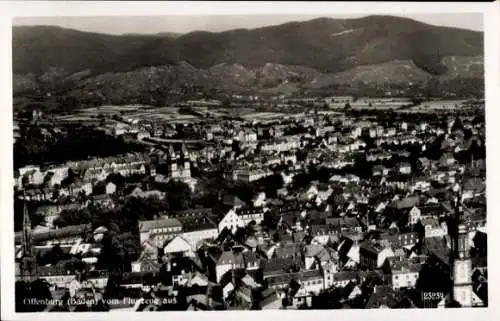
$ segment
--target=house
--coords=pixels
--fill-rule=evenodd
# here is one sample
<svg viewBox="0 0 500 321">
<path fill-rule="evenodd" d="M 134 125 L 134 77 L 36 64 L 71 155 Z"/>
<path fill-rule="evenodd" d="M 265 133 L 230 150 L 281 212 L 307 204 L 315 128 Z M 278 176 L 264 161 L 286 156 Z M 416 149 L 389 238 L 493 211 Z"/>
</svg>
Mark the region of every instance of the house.
<svg viewBox="0 0 500 321">
<path fill-rule="evenodd" d="M 339 256 L 343 262 L 347 265 L 348 263 L 351 265 L 356 265 L 360 263 L 360 242 L 362 238 L 362 234 L 357 233 L 349 235 L 343 235 L 338 246 L 338 250 Z"/>
<path fill-rule="evenodd" d="M 105 193 L 109 195 L 109 194 L 113 194 L 115 193 L 117 188 L 115 184 L 111 182 L 108 182 L 105 186 Z"/>
<path fill-rule="evenodd" d="M 330 225 L 331 226 L 324 224 L 320 225 L 314 224 L 309 227 L 309 234 L 312 238 L 311 243 L 316 243 L 324 245 L 326 245 L 330 242 L 335 240 L 338 238 L 338 234 L 336 230 Z"/>
<path fill-rule="evenodd" d="M 216 223 L 212 221 L 209 217 L 204 215 L 197 217 L 178 217 L 177 219 L 182 223 L 183 229 L 181 236 L 185 240 L 189 243 L 194 250 L 196 250 L 202 245 L 204 241 L 209 240 L 215 240 L 218 236 L 218 227 Z"/>
<path fill-rule="evenodd" d="M 85 182 L 104 181 L 108 177 L 111 172 L 102 168 L 98 167 L 100 168 L 89 168 L 85 170 L 82 179 Z"/>
<path fill-rule="evenodd" d="M 264 217 L 264 211 L 262 207 L 258 208 L 252 207 L 240 207 L 242 208 L 235 209 L 236 213 L 241 219 L 243 222 L 245 226 L 251 223 L 252 222 L 256 222 L 254 223 L 259 224 L 263 221 Z"/>
<path fill-rule="evenodd" d="M 145 131 L 139 131 L 137 134 L 137 139 L 140 140 L 144 140 L 146 138 L 150 138 L 150 136 L 151 136 L 149 132 Z"/>
<path fill-rule="evenodd" d="M 283 170 L 280 175 L 282 176 L 283 180 L 283 185 L 286 186 L 292 183 L 293 181 L 294 174 L 292 173 L 285 173 Z"/>
<path fill-rule="evenodd" d="M 68 226 L 61 228 L 55 229 L 51 229 L 39 231 L 32 231 L 32 237 L 34 245 L 54 246 L 58 244 L 62 247 L 67 246 L 71 246 L 82 241 L 85 238 L 92 232 L 90 224 L 83 224 L 81 225 L 74 225 Z M 22 232 L 16 232 L 15 237 L 15 244 L 19 246 L 22 242 Z"/>
<path fill-rule="evenodd" d="M 466 180 L 463 185 L 463 199 L 472 199 L 472 198 L 480 196 L 480 195 L 484 195 L 486 189 L 485 185 L 486 185 L 484 180 L 479 178 L 472 178 Z"/>
<path fill-rule="evenodd" d="M 82 282 L 84 286 L 87 285 L 91 287 L 93 287 L 97 289 L 103 289 L 106 287 L 109 277 L 109 273 L 108 271 L 98 270 L 94 270 L 86 273 L 86 281 Z"/>
<path fill-rule="evenodd" d="M 57 185 L 61 185 L 62 182 L 68 177 L 69 173 L 69 167 L 65 166 L 60 166 L 62 167 L 54 167 L 48 170 L 45 175 L 44 180 L 47 181 L 49 187 L 53 187 Z M 49 180 L 47 178 L 50 176 Z"/>
<path fill-rule="evenodd" d="M 406 308 L 411 308 L 415 306 L 409 299 L 394 291 L 391 286 L 378 285 L 374 287 L 373 293 L 370 296 L 366 304 L 365 309 L 383 309 Z"/>
<path fill-rule="evenodd" d="M 390 246 L 383 247 L 377 243 L 373 242 L 366 241 L 361 243 L 359 248 L 360 262 L 361 265 L 371 270 L 377 269 L 382 267 L 386 259 L 395 255 L 393 250 Z"/>
<path fill-rule="evenodd" d="M 265 279 L 269 287 L 276 290 L 283 289 L 292 289 L 293 305 L 297 306 L 306 302 L 310 299 L 312 295 L 318 295 L 324 288 L 324 284 L 322 275 L 320 270 L 310 270 L 312 271 L 307 271 L 291 273 L 284 273 Z"/>
<path fill-rule="evenodd" d="M 303 255 L 304 259 L 304 265 L 305 270 L 315 269 L 318 268 L 318 262 L 320 266 L 330 261 L 331 256 L 327 249 L 323 246 L 319 244 L 309 244 L 304 247 L 304 251 Z"/>
<path fill-rule="evenodd" d="M 446 222 L 439 223 L 438 219 L 434 217 L 424 217 L 421 221 L 421 223 L 424 227 L 425 234 L 425 238 L 442 237 L 448 235 L 448 231 L 447 227 Z"/>
<path fill-rule="evenodd" d="M 292 243 L 290 238 L 289 240 L 291 241 L 287 242 L 281 239 L 279 243 L 274 249 L 273 257 L 276 258 L 299 258 L 302 256 L 300 244 Z M 279 237 L 283 239 L 284 239 L 283 235 Z"/>
<path fill-rule="evenodd" d="M 224 194 L 222 201 L 224 205 L 229 206 L 234 209 L 242 207 L 246 205 L 241 199 L 234 195 L 232 195 L 226 194 L 225 196 Z"/>
<path fill-rule="evenodd" d="M 102 194 L 100 195 L 96 195 L 92 197 L 91 202 L 96 206 L 103 208 L 114 208 L 114 202 L 110 195 L 106 194 Z"/>
<path fill-rule="evenodd" d="M 21 190 L 27 186 L 38 186 L 43 184 L 44 182 L 44 174 L 40 169 L 40 167 L 30 165 L 19 169 L 19 177 L 17 185 Z"/>
<path fill-rule="evenodd" d="M 281 308 L 282 306 L 282 298 L 280 297 L 275 289 L 269 288 L 270 289 L 266 289 L 261 292 L 261 300 L 259 303 L 262 310 L 276 310 Z"/>
<path fill-rule="evenodd" d="M 398 165 L 398 170 L 400 174 L 407 175 L 411 174 L 412 170 L 411 165 L 409 163 L 403 162 Z"/>
<path fill-rule="evenodd" d="M 419 240 L 418 233 L 414 232 L 408 233 L 386 233 L 380 235 L 380 239 L 387 242 L 389 244 L 395 249 L 401 248 L 410 249 L 415 245 L 416 245 Z"/>
<path fill-rule="evenodd" d="M 210 257 L 215 264 L 215 280 L 218 284 L 224 275 L 228 272 L 237 269 L 241 269 L 245 268 L 245 265 L 242 253 L 235 253 L 231 251 L 224 251 L 221 253 L 211 253 Z"/>
<path fill-rule="evenodd" d="M 391 283 L 394 290 L 402 288 L 414 288 L 417 282 L 421 268 L 424 260 L 419 257 L 411 258 L 393 257 L 387 258 L 388 269 L 391 275 Z"/>
<path fill-rule="evenodd" d="M 417 165 L 424 171 L 428 170 L 431 166 L 431 163 L 428 158 L 422 157 L 417 160 Z"/>
<path fill-rule="evenodd" d="M 60 188 L 59 191 L 59 195 L 62 196 L 71 196 L 76 197 L 80 195 L 84 195 L 88 196 L 92 194 L 93 192 L 93 187 L 91 183 L 90 182 L 80 181 L 76 181 L 69 185 L 70 186 Z"/>
<path fill-rule="evenodd" d="M 426 177 L 422 177 L 414 180 L 413 180 L 411 188 L 412 191 L 420 191 L 425 192 L 431 189 L 431 184 L 427 178 Z"/>
<path fill-rule="evenodd" d="M 245 269 L 248 271 L 256 270 L 260 268 L 261 259 L 260 258 L 256 251 L 255 247 L 251 249 L 253 250 L 246 251 L 242 253 L 245 266 Z"/>
<path fill-rule="evenodd" d="M 47 266 L 39 266 L 37 271 L 40 279 L 44 279 L 50 284 L 57 287 L 62 288 L 69 288 L 70 284 L 76 279 L 76 274 L 72 271 L 68 269 L 62 264 Z"/>
<path fill-rule="evenodd" d="M 194 274 L 194 275 L 191 279 L 188 284 L 188 287 L 192 287 L 195 286 L 204 287 L 208 286 L 209 282 L 209 281 L 205 274 L 199 273 L 200 272 Z"/>
<path fill-rule="evenodd" d="M 234 291 L 235 287 L 232 282 L 228 282 L 222 289 L 223 293 L 223 299 L 226 300 L 227 300 L 230 294 Z"/>
<path fill-rule="evenodd" d="M 252 169 L 246 168 L 237 170 L 233 173 L 233 179 L 236 180 L 241 180 L 247 182 L 252 182 L 268 176 L 273 175 L 272 171 L 259 168 L 254 168 Z"/>
<path fill-rule="evenodd" d="M 266 261 L 261 261 L 261 267 L 262 271 L 264 280 L 272 276 L 278 275 L 288 270 L 297 265 L 297 261 L 300 258 L 294 257 L 273 257 L 269 254 L 266 256 L 271 257 Z"/>
<path fill-rule="evenodd" d="M 266 203 L 266 195 L 264 192 L 260 192 L 252 201 L 253 203 L 253 207 L 259 208 L 257 207 L 263 207 Z"/>
<path fill-rule="evenodd" d="M 450 166 L 456 163 L 456 159 L 454 158 L 453 154 L 448 152 L 449 153 L 443 153 L 439 161 L 440 165 L 444 167 Z"/>
<path fill-rule="evenodd" d="M 172 239 L 168 242 L 163 251 L 164 255 L 168 257 L 173 256 L 183 256 L 192 257 L 195 255 L 194 250 L 189 242 L 185 240 L 182 236 L 177 235 Z"/>
<path fill-rule="evenodd" d="M 427 256 L 427 260 L 425 261 L 425 265 L 434 268 L 436 272 L 439 272 L 439 275 L 444 277 L 445 275 L 448 279 L 450 275 L 450 265 L 449 267 L 450 251 L 445 238 L 441 237 L 432 237 L 424 239 L 422 247 L 422 254 Z"/>
<path fill-rule="evenodd" d="M 159 263 L 158 256 L 158 248 L 153 244 L 147 240 L 142 244 L 142 251 L 139 259 L 131 263 L 131 272 L 159 272 L 161 264 Z"/>
<path fill-rule="evenodd" d="M 387 176 L 389 172 L 389 169 L 382 165 L 374 165 L 372 169 L 372 175 L 375 176 Z"/>
<path fill-rule="evenodd" d="M 287 197 L 288 195 L 288 189 L 285 187 L 281 188 L 276 191 L 278 197 L 283 198 Z"/>
<path fill-rule="evenodd" d="M 413 206 L 409 212 L 409 220 L 408 224 L 410 225 L 414 225 L 418 223 L 422 216 L 421 214 L 421 210 L 416 206 Z"/>
<path fill-rule="evenodd" d="M 325 281 L 325 287 L 328 288 L 333 287 L 331 286 L 338 287 L 344 287 L 351 283 L 357 284 L 359 277 L 357 272 L 353 271 L 340 271 L 342 272 L 338 272 L 331 274 L 329 273 L 324 275 L 327 277 Z"/>
<path fill-rule="evenodd" d="M 354 282 L 350 282 L 340 290 L 340 294 L 342 295 L 342 299 L 341 302 L 344 301 L 344 302 L 353 300 L 363 294 L 363 291 L 359 285 L 358 285 Z"/>
<path fill-rule="evenodd" d="M 232 209 L 228 211 L 228 213 L 219 221 L 218 225 L 219 233 L 221 233 L 225 228 L 233 233 L 234 233 L 240 228 L 242 228 L 246 226 L 245 222 L 242 217 L 236 213 L 237 212 L 233 209 Z"/>
<path fill-rule="evenodd" d="M 342 232 L 352 231 L 357 232 L 362 232 L 362 227 L 359 221 L 356 217 L 352 217 L 345 216 L 341 217 L 331 217 L 326 219 L 325 222 L 330 228 L 339 230 Z"/>
<path fill-rule="evenodd" d="M 154 196 L 159 198 L 160 199 L 164 199 L 166 195 L 166 193 L 158 190 L 154 190 L 144 191 L 138 187 L 137 187 L 128 195 L 132 197 L 143 198 L 147 198 L 151 196 Z"/>
<path fill-rule="evenodd" d="M 143 221 L 139 221 L 139 225 L 140 239 L 141 244 L 148 240 L 157 247 L 163 247 L 164 243 L 174 238 L 178 235 L 182 233 L 182 225 L 177 219 L 169 218 L 163 219 Z"/>
<path fill-rule="evenodd" d="M 410 209 L 415 206 L 419 205 L 420 199 L 418 196 L 410 196 L 403 199 L 399 199 L 399 197 L 395 198 L 388 206 L 393 209 L 399 210 Z"/>
<path fill-rule="evenodd" d="M 235 138 L 239 141 L 246 143 L 256 142 L 257 140 L 257 133 L 251 130 L 240 130 L 236 136 Z"/>
</svg>

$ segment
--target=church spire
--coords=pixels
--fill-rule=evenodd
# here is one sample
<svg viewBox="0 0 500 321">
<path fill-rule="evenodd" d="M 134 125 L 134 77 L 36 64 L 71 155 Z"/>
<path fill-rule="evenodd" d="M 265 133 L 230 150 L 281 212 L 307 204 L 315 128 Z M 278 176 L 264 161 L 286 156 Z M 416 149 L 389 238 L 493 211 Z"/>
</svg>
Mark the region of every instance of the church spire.
<svg viewBox="0 0 500 321">
<path fill-rule="evenodd" d="M 175 159 L 176 158 L 176 154 L 172 143 L 169 147 L 169 155 L 171 159 Z"/>
<path fill-rule="evenodd" d="M 32 281 L 37 278 L 38 273 L 37 264 L 33 247 L 31 226 L 31 222 L 26 202 L 26 198 L 24 194 L 23 201 L 23 227 L 22 250 L 22 255 L 20 263 L 20 268 L 21 278 L 26 281 Z"/>
<path fill-rule="evenodd" d="M 470 256 L 470 244 L 468 232 L 466 227 L 463 223 L 463 198 L 461 185 L 461 181 L 459 181 L 456 191 L 456 196 L 455 211 L 453 221 L 453 228 L 451 236 L 452 243 L 451 254 L 450 256 L 452 261 L 451 263 L 453 286 L 452 294 L 453 300 L 459 303 L 463 307 L 471 307 L 472 305 L 472 266 L 472 262 Z"/>
<path fill-rule="evenodd" d="M 25 199 L 23 201 L 23 251 L 24 255 L 28 255 L 31 254 L 31 249 L 31 222 Z"/>
</svg>

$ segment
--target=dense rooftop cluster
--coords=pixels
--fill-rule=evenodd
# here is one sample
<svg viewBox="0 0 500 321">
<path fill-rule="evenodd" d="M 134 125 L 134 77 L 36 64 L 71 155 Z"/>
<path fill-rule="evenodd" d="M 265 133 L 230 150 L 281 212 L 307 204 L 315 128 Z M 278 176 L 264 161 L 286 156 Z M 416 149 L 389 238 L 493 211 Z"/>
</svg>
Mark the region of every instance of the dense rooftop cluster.
<svg viewBox="0 0 500 321">
<path fill-rule="evenodd" d="M 470 290 L 462 301 L 474 306 L 487 306 L 485 155 L 484 118 L 464 113 L 457 108 L 451 113 L 395 113 L 392 109 L 361 117 L 345 105 L 352 98 L 336 97 L 342 106 L 336 110 L 334 97 L 325 102 L 330 110 L 315 110 L 272 117 L 236 117 L 224 120 L 213 115 L 175 125 L 167 121 L 123 115 L 105 116 L 90 129 L 142 147 L 136 151 L 117 155 L 89 155 L 89 159 L 71 159 L 19 166 L 15 173 L 17 275 L 20 289 L 33 291 L 34 283 L 46 281 L 50 290 L 46 296 L 63 301 L 46 307 L 50 311 L 126 309 L 135 310 L 327 309 L 356 308 L 416 308 L 450 306 L 456 298 L 457 278 L 452 276 L 455 238 L 453 218 L 460 209 L 461 236 L 467 234 L 467 251 L 461 254 L 470 262 Z M 22 133 L 38 133 L 40 142 L 49 145 L 71 136 L 68 124 L 55 122 L 49 127 L 38 113 L 34 123 L 19 119 L 18 130 Z M 27 251 L 26 234 L 30 237 L 37 268 L 38 281 L 28 278 L 21 262 Z M 72 298 L 82 304 L 67 304 L 61 298 Z M 21 224 L 28 211 L 31 227 Z M 20 145 L 27 141 L 19 134 Z"/>
</svg>

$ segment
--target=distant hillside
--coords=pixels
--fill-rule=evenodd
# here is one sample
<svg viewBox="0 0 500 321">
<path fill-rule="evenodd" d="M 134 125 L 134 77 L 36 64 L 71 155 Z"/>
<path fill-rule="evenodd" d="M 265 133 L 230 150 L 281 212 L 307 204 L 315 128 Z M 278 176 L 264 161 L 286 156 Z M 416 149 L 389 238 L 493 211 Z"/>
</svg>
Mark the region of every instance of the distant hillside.
<svg viewBox="0 0 500 321">
<path fill-rule="evenodd" d="M 385 16 L 371 16 L 357 19 L 330 19 L 324 18 L 303 22 L 294 22 L 250 30 L 240 29 L 217 33 L 203 32 L 193 32 L 173 38 L 171 34 L 115 36 L 83 32 L 55 27 L 13 27 L 14 72 L 21 74 L 31 73 L 40 74 L 52 67 L 56 67 L 72 73 L 88 69 L 94 74 L 128 71 L 145 66 L 173 64 L 185 61 L 197 68 L 207 69 L 221 63 L 238 64 L 248 68 L 260 67 L 266 63 L 307 66 L 322 72 L 337 72 L 363 65 L 377 64 L 398 60 L 412 60 L 418 67 L 431 73 L 440 74 L 447 70 L 440 60 L 446 56 L 480 56 L 483 51 L 483 33 L 466 30 L 432 26 L 409 19 Z"/>
<path fill-rule="evenodd" d="M 452 92 L 456 83 L 461 90 L 473 83 L 481 93 L 483 74 L 483 33 L 466 30 L 432 26 L 409 19 L 384 16 L 371 16 L 358 19 L 316 19 L 304 22 L 295 22 L 249 30 L 239 29 L 216 33 L 198 31 L 183 35 L 164 33 L 149 35 L 132 34 L 118 36 L 84 32 L 56 27 L 44 26 L 13 28 L 13 46 L 14 94 L 52 92 L 65 97 L 69 95 L 72 101 L 103 100 L 109 102 L 136 101 L 164 101 L 167 95 L 184 95 L 190 91 L 221 92 L 228 91 L 274 93 L 292 93 L 341 85 L 349 86 L 355 83 L 373 87 L 397 83 L 401 88 L 413 83 L 425 84 L 432 79 L 447 83 Z"/>
</svg>

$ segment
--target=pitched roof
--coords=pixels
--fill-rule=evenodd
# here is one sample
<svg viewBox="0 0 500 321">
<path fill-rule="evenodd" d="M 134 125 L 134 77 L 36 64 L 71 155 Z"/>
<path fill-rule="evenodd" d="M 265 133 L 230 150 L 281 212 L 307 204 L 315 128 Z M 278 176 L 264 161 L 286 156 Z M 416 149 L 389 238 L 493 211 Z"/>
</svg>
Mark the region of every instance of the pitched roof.
<svg viewBox="0 0 500 321">
<path fill-rule="evenodd" d="M 54 239 L 58 239 L 70 237 L 74 237 L 83 236 L 87 233 L 91 232 L 91 224 L 83 224 L 81 225 L 74 225 L 61 228 L 57 229 L 52 229 L 41 231 L 32 231 L 32 238 L 34 243 L 38 243 Z M 15 244 L 21 244 L 22 240 L 22 232 L 17 232 L 15 235 Z"/>
<path fill-rule="evenodd" d="M 408 209 L 418 205 L 420 201 L 419 197 L 417 196 L 411 196 L 413 197 L 408 197 L 402 200 L 396 200 L 394 201 L 389 204 L 389 207 L 397 209 Z"/>
<path fill-rule="evenodd" d="M 244 266 L 244 262 L 243 257 L 240 253 L 235 253 L 231 251 L 224 251 L 220 256 L 217 261 L 217 265 L 234 264 L 238 266 Z"/>
<path fill-rule="evenodd" d="M 162 228 L 178 227 L 182 227 L 182 225 L 180 221 L 176 219 L 172 218 L 166 218 L 155 220 L 140 221 L 139 224 L 139 228 L 140 232 L 147 232 L 151 230 L 151 229 Z"/>
<path fill-rule="evenodd" d="M 427 254 L 436 256 L 443 263 L 448 264 L 449 262 L 449 258 L 450 252 L 447 246 L 445 239 L 441 237 L 428 237 L 430 238 L 425 238 L 423 246 L 425 251 Z"/>
<path fill-rule="evenodd" d="M 276 247 L 274 252 L 276 257 L 282 257 L 280 258 L 289 257 L 299 257 L 301 252 L 299 244 L 291 243 L 286 243 L 288 244 L 283 244 L 277 247 Z"/>
<path fill-rule="evenodd" d="M 283 273 L 266 278 L 268 285 L 288 284 L 292 281 L 298 282 L 302 282 L 310 280 L 314 280 L 323 279 L 322 275 L 320 270 L 308 270 L 310 271 L 305 271 L 293 273 Z"/>
<path fill-rule="evenodd" d="M 286 258 L 273 258 L 268 260 L 264 262 L 262 267 L 264 274 L 273 274 L 277 272 L 282 272 L 295 265 L 298 263 L 298 260 L 290 257 Z"/>
<path fill-rule="evenodd" d="M 356 280 L 358 277 L 358 273 L 355 271 L 341 271 L 343 272 L 338 272 L 333 274 L 333 280 L 336 282 L 338 282 L 350 280 Z"/>
</svg>

